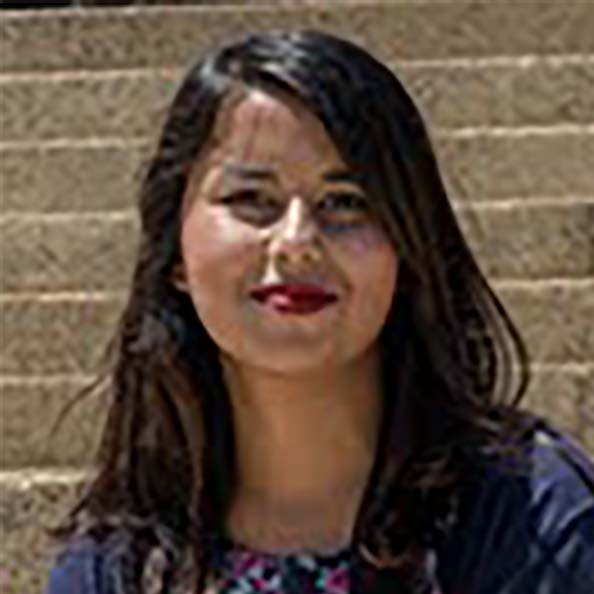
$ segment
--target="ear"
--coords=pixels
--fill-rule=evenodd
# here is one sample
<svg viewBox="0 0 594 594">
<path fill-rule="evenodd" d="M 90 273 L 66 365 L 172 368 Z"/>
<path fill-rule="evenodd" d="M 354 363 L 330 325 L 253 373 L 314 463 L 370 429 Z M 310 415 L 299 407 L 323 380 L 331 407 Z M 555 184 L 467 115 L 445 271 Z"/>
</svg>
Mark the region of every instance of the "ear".
<svg viewBox="0 0 594 594">
<path fill-rule="evenodd" d="M 188 286 L 185 273 L 184 267 L 182 262 L 179 262 L 174 265 L 172 272 L 171 279 L 172 284 L 179 290 L 182 292 L 188 292 Z"/>
</svg>

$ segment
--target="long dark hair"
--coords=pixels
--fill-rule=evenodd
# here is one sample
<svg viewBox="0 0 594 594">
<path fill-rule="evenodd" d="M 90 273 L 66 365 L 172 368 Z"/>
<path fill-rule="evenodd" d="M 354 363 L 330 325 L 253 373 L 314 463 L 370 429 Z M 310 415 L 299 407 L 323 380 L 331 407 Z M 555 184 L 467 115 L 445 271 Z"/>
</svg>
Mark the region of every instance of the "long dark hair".
<svg viewBox="0 0 594 594">
<path fill-rule="evenodd" d="M 462 473 L 477 462 L 482 450 L 504 449 L 523 425 L 516 407 L 528 383 L 528 359 L 522 340 L 480 270 L 460 230 L 447 197 L 426 128 L 415 104 L 389 69 L 353 43 L 319 31 L 297 30 L 249 34 L 213 50 L 191 68 L 175 95 L 155 153 L 143 179 L 139 200 L 141 239 L 129 297 L 104 358 L 104 368 L 95 386 L 104 380 L 111 401 L 97 462 L 97 472 L 62 528 L 61 536 L 88 531 L 109 544 L 128 572 L 125 594 L 142 592 L 142 570 L 154 550 L 162 551 L 162 583 L 173 589 L 186 569 L 200 592 L 204 587 L 213 540 L 229 507 L 235 484 L 234 442 L 230 403 L 215 345 L 198 318 L 189 296 L 171 283 L 172 268 L 180 261 L 181 203 L 189 169 L 207 145 L 216 120 L 228 100 L 243 89 L 258 88 L 295 97 L 320 119 L 347 164 L 362 173 L 362 183 L 399 254 L 399 282 L 382 335 L 384 413 L 376 460 L 353 536 L 372 563 L 395 566 L 404 578 L 419 569 L 430 529 L 452 500 Z"/>
</svg>

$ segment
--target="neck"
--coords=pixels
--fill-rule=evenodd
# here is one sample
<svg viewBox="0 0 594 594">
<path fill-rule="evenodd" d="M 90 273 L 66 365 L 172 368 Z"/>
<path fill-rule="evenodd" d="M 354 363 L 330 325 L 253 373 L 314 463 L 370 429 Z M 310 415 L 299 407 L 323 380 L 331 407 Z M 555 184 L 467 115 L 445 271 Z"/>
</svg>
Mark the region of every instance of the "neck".
<svg viewBox="0 0 594 594">
<path fill-rule="evenodd" d="M 232 403 L 237 453 L 239 493 L 251 499 L 268 502 L 309 504 L 316 501 L 340 496 L 341 491 L 366 482 L 375 458 L 381 411 L 381 388 L 377 353 L 369 353 L 344 368 L 316 370 L 298 375 L 285 375 L 223 362 Z"/>
</svg>

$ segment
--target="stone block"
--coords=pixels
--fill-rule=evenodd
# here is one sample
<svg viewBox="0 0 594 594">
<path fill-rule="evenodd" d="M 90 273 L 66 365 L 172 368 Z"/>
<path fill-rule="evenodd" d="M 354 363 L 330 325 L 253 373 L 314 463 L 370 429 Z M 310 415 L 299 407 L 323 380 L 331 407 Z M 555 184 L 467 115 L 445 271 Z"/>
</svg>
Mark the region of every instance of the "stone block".
<svg viewBox="0 0 594 594">
<path fill-rule="evenodd" d="M 591 90 L 594 86 L 594 62 L 585 58 L 579 61 L 568 63 L 539 63 L 525 64 L 518 60 L 517 64 L 495 65 L 469 64 L 462 66 L 444 63 L 437 66 L 393 65 L 392 69 L 403 81 L 426 115 L 430 124 L 442 128 L 454 128 L 470 126 L 527 126 L 588 125 L 594 121 L 594 101 Z"/>
<path fill-rule="evenodd" d="M 574 205 L 528 206 L 513 205 L 495 208 L 467 207 L 459 210 L 459 220 L 475 256 L 487 276 L 492 278 L 545 279 L 551 277 L 586 277 L 594 274 L 594 202 Z"/>
<path fill-rule="evenodd" d="M 55 148 L 49 147 L 36 147 L 28 149 L 0 149 L 0 177 L 2 181 L 3 212 L 86 212 L 107 211 L 134 208 L 149 149 L 147 145 L 137 145 L 130 141 L 103 146 L 92 146 L 80 147 L 75 144 Z"/>
<path fill-rule="evenodd" d="M 181 74 L 178 70 L 167 73 L 148 71 L 141 73 L 106 73 L 101 76 L 67 79 L 6 79 L 2 82 L 3 108 L 0 123 L 5 141 L 29 141 L 39 139 L 72 139 L 94 137 L 156 137 Z M 559 82 L 553 70 L 540 67 L 520 69 L 498 67 L 462 68 L 439 66 L 395 69 L 425 114 L 430 127 L 455 128 L 469 126 L 494 126 L 514 123 L 519 125 L 530 124 L 588 123 L 592 111 L 586 90 L 590 85 L 591 67 L 580 66 L 581 78 L 566 65 L 558 69 L 573 81 L 573 86 Z M 544 93 L 543 85 L 560 86 Z"/>
<path fill-rule="evenodd" d="M 51 300 L 47 301 L 27 300 L 5 301 L 0 303 L 0 315 L 3 322 L 3 337 L 0 355 L 0 374 L 22 376 L 52 374 L 88 374 L 96 371 L 108 342 L 115 330 L 123 305 L 121 297 L 103 300 L 69 301 Z"/>
<path fill-rule="evenodd" d="M 544 126 L 560 124 L 593 124 L 594 117 L 594 62 L 589 60 L 581 63 L 569 64 L 542 64 L 533 66 L 527 71 L 518 70 L 512 73 L 512 120 L 514 124 L 523 125 Z M 594 158 L 590 155 L 590 167 L 594 166 Z"/>
<path fill-rule="evenodd" d="M 594 367 L 591 367 L 585 379 L 585 386 L 580 405 L 582 413 L 580 421 L 581 432 L 580 433 L 581 439 L 591 453 L 594 455 Z"/>
<path fill-rule="evenodd" d="M 391 65 L 392 70 L 402 82 L 419 107 L 429 127 L 445 129 L 475 126 L 504 126 L 509 120 L 509 112 L 511 97 L 511 79 L 512 69 L 494 66 L 485 67 L 427 66 L 420 67 L 408 66 L 400 68 L 396 65 Z"/>
<path fill-rule="evenodd" d="M 83 467 L 93 463 L 107 411 L 107 400 L 104 392 L 92 392 L 78 399 L 82 390 L 90 384 L 90 379 L 84 382 L 75 378 L 55 379 L 47 378 L 32 382 L 25 377 L 20 380 L 4 381 L 0 386 L 0 393 L 2 446 L 0 450 L 0 469 L 17 469 L 21 467 Z"/>
<path fill-rule="evenodd" d="M 556 198 L 561 203 L 565 198 L 590 197 L 594 186 L 594 167 L 588 155 L 594 155 L 594 134 L 565 134 L 561 133 L 550 135 L 500 136 L 478 135 L 467 138 L 456 138 L 445 135 L 436 138 L 435 143 L 442 170 L 452 198 L 461 201 L 479 201 L 524 198 Z"/>
<path fill-rule="evenodd" d="M 497 294 L 526 342 L 530 356 L 535 363 L 590 363 L 594 358 L 594 345 L 592 325 L 591 321 L 594 317 L 594 283 L 588 281 L 575 283 L 567 282 L 542 286 L 537 282 L 533 286 L 494 285 Z"/>
<path fill-rule="evenodd" d="M 133 137 L 158 134 L 159 121 L 163 119 L 176 84 L 168 77 L 152 71 L 147 74 L 109 74 L 99 77 L 13 80 L 7 79 L 0 83 L 0 92 L 4 98 L 0 121 L 4 141 L 24 141 L 57 139 L 77 139 L 93 137 Z"/>
<path fill-rule="evenodd" d="M 22 472 L 23 480 L 10 479 L 4 472 L 0 477 L 0 518 L 2 522 L 2 550 L 0 554 L 2 571 L 2 580 L 0 588 L 3 594 L 39 594 L 45 588 L 51 566 L 60 547 L 58 542 L 51 538 L 48 531 L 64 519 L 67 512 L 74 503 L 77 495 L 80 491 L 80 480 L 61 476 L 53 480 L 46 475 Z"/>
<path fill-rule="evenodd" d="M 585 54 L 593 51 L 594 7 L 584 2 L 548 3 L 529 1 L 511 5 L 506 2 L 379 2 L 339 6 L 333 1 L 281 7 L 268 2 L 242 7 L 234 6 L 156 7 L 149 10 L 134 7 L 127 10 L 77 11 L 62 11 L 49 18 L 42 13 L 10 15 L 4 18 L 0 52 L 3 56 L 3 70 L 9 72 L 120 68 L 137 68 L 184 65 L 211 45 L 248 30 L 263 30 L 274 27 L 319 28 L 347 37 L 364 44 L 369 50 L 385 60 L 469 58 L 497 56 L 548 55 L 558 53 Z"/>
<path fill-rule="evenodd" d="M 558 367 L 552 366 L 541 368 L 537 367 L 533 370 L 532 379 L 524 399 L 522 407 L 546 418 L 556 427 L 566 432 L 582 444 L 594 455 L 594 442 L 589 434 L 588 427 L 594 421 L 593 410 L 588 411 L 586 400 L 592 396 L 591 367 Z"/>
<path fill-rule="evenodd" d="M 100 215 L 90 218 L 77 216 L 50 222 L 40 222 L 27 218 L 8 220 L 0 223 L 4 256 L 2 283 L 4 292 L 25 291 L 43 291 L 127 289 L 131 282 L 140 236 L 140 225 L 136 215 L 132 213 L 117 219 L 112 215 Z"/>
<path fill-rule="evenodd" d="M 527 67 L 505 66 L 393 66 L 394 71 L 418 103 L 430 127 L 442 130 L 473 127 L 575 124 L 587 124 L 592 122 L 593 106 L 589 91 L 594 75 L 594 65 L 586 63 L 554 66 L 540 64 Z M 117 138 L 155 138 L 184 71 L 176 69 L 169 71 L 150 70 L 127 72 L 112 71 L 69 77 L 33 77 L 21 78 L 7 77 L 0 82 L 3 104 L 0 120 L 4 141 L 25 141 L 58 139 Z"/>
<path fill-rule="evenodd" d="M 29 78 L 25 80 L 7 78 L 0 82 L 3 104 L 0 121 L 4 141 L 73 140 L 95 138 L 148 138 L 152 140 L 157 136 L 182 73 L 177 70 L 166 73 L 148 70 L 141 73 L 111 72 L 64 79 Z M 510 103 L 509 92 L 509 70 L 497 68 L 473 69 L 440 68 L 403 69 L 401 75 L 427 117 L 430 126 L 453 128 L 463 126 L 504 124 Z"/>
</svg>

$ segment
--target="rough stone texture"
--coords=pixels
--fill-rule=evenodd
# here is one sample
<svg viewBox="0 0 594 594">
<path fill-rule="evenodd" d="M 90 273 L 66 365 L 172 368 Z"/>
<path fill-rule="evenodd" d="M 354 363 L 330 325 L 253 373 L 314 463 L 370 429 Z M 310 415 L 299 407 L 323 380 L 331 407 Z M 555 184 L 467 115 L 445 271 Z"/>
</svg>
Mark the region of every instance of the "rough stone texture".
<svg viewBox="0 0 594 594">
<path fill-rule="evenodd" d="M 510 69 L 499 67 L 465 68 L 441 66 L 431 67 L 400 67 L 396 65 L 391 68 L 416 101 L 430 126 L 445 128 L 457 128 L 471 126 L 493 126 L 504 125 L 509 119 L 511 103 Z"/>
<path fill-rule="evenodd" d="M 435 143 L 442 165 L 442 169 L 453 198 L 461 200 L 477 200 L 534 197 L 553 197 L 561 203 L 563 199 L 578 196 L 591 196 L 594 185 L 594 164 L 591 157 L 594 153 L 594 134 L 566 134 L 560 133 L 547 135 L 529 135 L 520 137 L 506 136 L 475 136 L 467 138 L 438 137 Z"/>
<path fill-rule="evenodd" d="M 0 225 L 4 255 L 3 270 L 3 288 L 5 292 L 25 291 L 98 290 L 129 288 L 139 242 L 139 222 L 135 213 L 128 217 L 114 220 L 110 216 L 88 218 L 70 217 L 63 221 L 41 222 L 27 218 L 6 221 Z"/>
<path fill-rule="evenodd" d="M 591 121 L 594 106 L 590 91 L 594 74 L 594 64 L 575 65 L 519 67 L 459 67 L 455 66 L 417 67 L 405 66 L 394 70 L 417 100 L 430 125 L 437 128 L 457 128 L 470 126 L 583 124 Z M 177 70 L 166 72 L 148 70 L 134 73 L 109 72 L 72 78 L 26 79 L 5 78 L 0 84 L 3 106 L 0 121 L 4 141 L 28 141 L 42 139 L 74 139 L 92 137 L 153 137 L 165 115 L 182 73 Z"/>
<path fill-rule="evenodd" d="M 478 262 L 490 278 L 518 278 L 583 277 L 594 275 L 594 201 L 590 204 L 528 207 L 515 205 L 495 208 L 466 208 L 459 213 L 460 222 Z"/>
<path fill-rule="evenodd" d="M 3 540 L 0 556 L 0 565 L 2 569 L 2 581 L 0 587 L 3 594 L 39 594 L 46 585 L 49 569 L 59 548 L 57 543 L 49 535 L 47 531 L 59 523 L 73 504 L 80 487 L 80 481 L 48 480 L 36 482 L 34 477 L 19 484 L 12 480 L 8 481 L 3 476 L 0 480 L 0 516 Z"/>
<path fill-rule="evenodd" d="M 522 407 L 544 416 L 557 426 L 576 439 L 594 454 L 594 436 L 590 429 L 594 419 L 591 396 L 594 391 L 594 384 L 592 380 L 592 367 L 585 367 L 572 369 L 550 367 L 543 369 L 535 369 L 527 392 Z"/>
<path fill-rule="evenodd" d="M 149 147 L 128 143 L 94 147 L 79 148 L 75 145 L 57 148 L 36 147 L 32 148 L 0 151 L 0 176 L 2 180 L 3 212 L 35 212 L 42 213 L 107 211 L 134 208 L 142 174 Z"/>
<path fill-rule="evenodd" d="M 594 61 L 580 64 L 542 64 L 530 69 L 530 76 L 524 76 L 520 70 L 513 73 L 512 90 L 512 118 L 514 123 L 520 125 L 547 125 L 554 123 L 591 124 L 594 116 Z"/>
<path fill-rule="evenodd" d="M 107 410 L 107 402 L 103 392 L 94 392 L 77 399 L 91 381 L 57 380 L 46 379 L 32 383 L 24 380 L 2 385 L 0 392 L 2 446 L 0 450 L 0 469 L 17 469 L 22 467 L 83 466 L 92 463 Z M 61 414 L 65 415 L 61 423 L 57 424 Z"/>
<path fill-rule="evenodd" d="M 528 346 L 529 353 L 535 362 L 564 363 L 590 363 L 594 358 L 594 326 L 591 322 L 594 317 L 594 281 L 575 283 L 568 282 L 557 285 L 524 287 L 504 286 L 496 287 L 498 295 L 522 334 Z"/>
<path fill-rule="evenodd" d="M 40 374 L 84 374 L 94 372 L 115 329 L 123 304 L 122 298 L 112 300 L 77 302 L 60 301 L 54 302 L 18 301 L 1 303 L 0 311 L 3 321 L 3 347 L 0 353 L 0 374 L 25 376 Z"/>
<path fill-rule="evenodd" d="M 441 134 L 434 139 L 442 170 L 453 199 L 467 201 L 553 197 L 561 201 L 591 195 L 594 184 L 594 165 L 587 156 L 594 155 L 594 134 L 529 135 L 524 137 L 477 135 L 470 138 L 457 138 Z M 154 145 L 125 141 L 96 146 L 80 147 L 73 143 L 62 147 L 38 147 L 0 150 L 0 178 L 2 182 L 3 212 L 94 212 L 134 208 L 141 177 Z"/>
<path fill-rule="evenodd" d="M 200 7 L 115 10 L 61 11 L 53 14 L 50 20 L 43 13 L 10 15 L 4 18 L 0 49 L 3 71 L 37 71 L 84 69 L 155 67 L 185 64 L 212 44 L 247 30 L 289 26 L 318 27 L 353 38 L 387 61 L 419 59 L 476 58 L 533 54 L 546 55 L 561 53 L 579 54 L 593 52 L 594 6 L 585 2 L 561 3 L 528 1 L 511 5 L 507 2 L 458 2 L 380 2 L 337 7 L 335 2 L 303 7 L 277 7 L 268 2 L 258 7 Z"/>
<path fill-rule="evenodd" d="M 581 427 L 583 428 L 582 437 L 582 441 L 594 456 L 594 366 L 590 368 L 585 380 L 585 389 L 583 395 L 581 408 L 584 412 L 581 421 Z"/>
<path fill-rule="evenodd" d="M 174 82 L 151 71 L 150 75 L 125 74 L 95 78 L 14 81 L 6 79 L 2 86 L 3 108 L 0 123 L 4 141 L 26 141 L 61 138 L 76 139 L 92 137 L 130 137 L 154 134 L 172 96 Z"/>
</svg>

